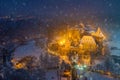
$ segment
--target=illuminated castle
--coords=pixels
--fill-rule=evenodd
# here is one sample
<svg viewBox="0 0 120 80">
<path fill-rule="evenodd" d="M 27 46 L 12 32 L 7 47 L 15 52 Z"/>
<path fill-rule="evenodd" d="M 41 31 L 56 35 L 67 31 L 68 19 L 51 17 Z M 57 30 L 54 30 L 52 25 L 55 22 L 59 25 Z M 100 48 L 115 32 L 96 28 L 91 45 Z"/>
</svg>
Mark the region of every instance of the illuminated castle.
<svg viewBox="0 0 120 80">
<path fill-rule="evenodd" d="M 82 53 L 80 59 L 82 64 L 86 64 L 86 65 L 90 66 L 91 62 L 90 64 L 91 60 L 91 54 L 90 56 L 91 52 L 96 51 L 97 47 L 97 45 L 93 37 L 91 36 L 83 36 L 80 43 L 81 47 L 80 45 L 81 48 L 79 49 L 82 49 L 84 53 Z"/>
<path fill-rule="evenodd" d="M 91 57 L 92 59 L 91 53 L 96 53 L 98 49 L 102 51 L 103 50 L 103 46 L 101 45 L 104 45 L 100 42 L 104 42 L 102 41 L 106 39 L 106 38 L 103 34 L 100 28 L 98 28 L 96 32 L 92 32 L 88 37 L 88 35 L 84 35 L 81 40 L 80 42 L 81 48 L 82 49 L 84 53 L 82 54 L 82 58 L 81 59 L 83 62 L 83 64 L 90 65 L 91 63 Z"/>
<path fill-rule="evenodd" d="M 76 55 L 77 53 L 79 56 L 79 63 L 89 65 L 91 64 L 91 60 L 92 56 L 91 55 L 95 53 L 97 53 L 98 48 L 100 50 L 102 50 L 103 46 L 101 45 L 104 43 L 102 43 L 106 38 L 103 34 L 100 28 L 98 28 L 96 32 L 92 31 L 94 32 L 89 33 L 89 31 L 87 31 L 86 32 L 85 27 L 80 27 L 80 29 L 78 25 L 77 27 L 69 28 L 65 31 L 65 34 L 64 32 L 62 37 L 61 35 L 59 39 L 55 41 L 55 40 L 51 43 L 50 44 L 48 47 L 48 51 L 51 53 L 62 57 L 63 56 L 68 56 L 69 54 L 73 56 L 70 56 L 69 58 Z M 54 45 L 57 45 L 57 51 L 56 48 L 54 48 Z M 83 24 L 82 26 L 84 26 Z"/>
</svg>

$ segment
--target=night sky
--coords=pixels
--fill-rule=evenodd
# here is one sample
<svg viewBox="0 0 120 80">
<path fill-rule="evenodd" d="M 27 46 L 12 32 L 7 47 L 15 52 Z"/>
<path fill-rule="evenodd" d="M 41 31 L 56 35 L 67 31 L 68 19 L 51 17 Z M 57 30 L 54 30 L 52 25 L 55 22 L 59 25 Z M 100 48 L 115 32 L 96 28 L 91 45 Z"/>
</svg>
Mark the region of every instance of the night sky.
<svg viewBox="0 0 120 80">
<path fill-rule="evenodd" d="M 40 15 L 44 14 L 51 15 L 49 14 L 53 15 L 55 14 L 60 15 L 64 15 L 68 14 L 69 15 L 70 13 L 74 13 L 76 15 L 84 14 L 91 15 L 97 15 L 95 14 L 102 15 L 107 15 L 111 16 L 115 15 L 120 16 L 120 9 L 119 11 L 120 5 L 120 0 L 0 0 L 0 16 L 4 15 L 8 15 L 12 14 L 17 15 L 21 14 L 24 15 Z"/>
</svg>

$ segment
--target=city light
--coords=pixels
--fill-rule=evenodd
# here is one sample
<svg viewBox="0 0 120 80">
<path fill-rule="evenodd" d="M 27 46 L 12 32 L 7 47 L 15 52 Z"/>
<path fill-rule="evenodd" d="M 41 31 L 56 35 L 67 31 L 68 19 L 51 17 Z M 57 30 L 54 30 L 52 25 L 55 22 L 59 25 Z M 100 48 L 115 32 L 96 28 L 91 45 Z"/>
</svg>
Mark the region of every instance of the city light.
<svg viewBox="0 0 120 80">
<path fill-rule="evenodd" d="M 87 68 L 87 65 L 83 65 L 84 68 Z"/>
<path fill-rule="evenodd" d="M 85 65 L 75 65 L 75 68 L 79 70 L 84 70 L 88 67 Z"/>
<path fill-rule="evenodd" d="M 79 70 L 84 70 L 84 68 L 83 67 L 79 67 Z"/>
<path fill-rule="evenodd" d="M 66 41 L 67 40 L 63 39 L 59 41 L 59 45 L 63 46 L 65 43 Z"/>
</svg>

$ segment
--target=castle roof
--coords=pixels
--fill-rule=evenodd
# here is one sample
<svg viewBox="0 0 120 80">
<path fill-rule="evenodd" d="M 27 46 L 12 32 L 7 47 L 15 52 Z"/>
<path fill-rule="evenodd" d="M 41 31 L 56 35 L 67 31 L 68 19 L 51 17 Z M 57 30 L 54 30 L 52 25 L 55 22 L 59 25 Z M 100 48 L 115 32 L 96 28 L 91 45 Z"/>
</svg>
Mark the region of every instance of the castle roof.
<svg viewBox="0 0 120 80">
<path fill-rule="evenodd" d="M 82 49 L 89 51 L 94 51 L 96 48 L 96 43 L 93 37 L 91 36 L 83 36 L 83 38 L 81 40 Z"/>
<path fill-rule="evenodd" d="M 92 35 L 98 37 L 103 38 L 104 41 L 106 38 L 105 36 L 99 27 L 98 27 L 97 31 L 94 33 L 92 33 Z"/>
<path fill-rule="evenodd" d="M 96 43 L 93 37 L 91 36 L 83 36 L 81 40 L 81 43 L 84 44 L 89 44 L 87 45 L 91 44 L 95 44 L 96 46 Z"/>
</svg>

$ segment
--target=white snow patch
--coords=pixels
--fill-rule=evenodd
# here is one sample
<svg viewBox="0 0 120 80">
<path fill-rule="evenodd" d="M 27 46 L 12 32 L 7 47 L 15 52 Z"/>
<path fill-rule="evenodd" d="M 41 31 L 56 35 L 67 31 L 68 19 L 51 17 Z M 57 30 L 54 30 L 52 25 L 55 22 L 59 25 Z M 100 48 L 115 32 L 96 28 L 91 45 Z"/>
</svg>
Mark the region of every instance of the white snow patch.
<svg viewBox="0 0 120 80">
<path fill-rule="evenodd" d="M 113 47 L 118 47 L 116 48 L 120 49 L 120 41 L 110 41 L 108 44 L 108 45 L 110 48 Z M 120 56 L 120 50 L 110 50 L 111 54 L 111 55 L 115 55 Z"/>
<path fill-rule="evenodd" d="M 31 55 L 36 56 L 38 57 L 40 54 L 44 52 L 44 50 L 36 46 L 34 41 L 30 41 L 30 43 L 29 41 L 27 45 L 21 46 L 15 50 L 14 55 L 15 53 L 15 57 L 17 57 L 17 58 Z"/>
</svg>

